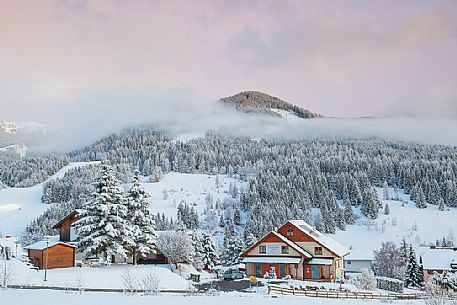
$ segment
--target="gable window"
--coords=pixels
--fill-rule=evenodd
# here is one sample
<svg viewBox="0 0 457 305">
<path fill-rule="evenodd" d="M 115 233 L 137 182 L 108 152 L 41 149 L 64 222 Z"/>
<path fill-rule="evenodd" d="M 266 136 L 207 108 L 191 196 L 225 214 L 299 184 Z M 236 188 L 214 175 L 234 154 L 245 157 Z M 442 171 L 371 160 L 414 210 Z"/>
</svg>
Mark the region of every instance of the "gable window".
<svg viewBox="0 0 457 305">
<path fill-rule="evenodd" d="M 282 254 L 288 254 L 289 252 L 289 247 L 287 246 L 282 246 L 281 249 Z"/>
<path fill-rule="evenodd" d="M 266 253 L 266 246 L 259 246 L 259 253 Z"/>
<path fill-rule="evenodd" d="M 293 230 L 289 229 L 287 231 L 287 236 L 293 236 L 294 234 Z"/>
<path fill-rule="evenodd" d="M 322 247 L 315 247 L 314 250 L 314 254 L 317 255 L 322 255 L 323 251 L 322 253 Z"/>
</svg>

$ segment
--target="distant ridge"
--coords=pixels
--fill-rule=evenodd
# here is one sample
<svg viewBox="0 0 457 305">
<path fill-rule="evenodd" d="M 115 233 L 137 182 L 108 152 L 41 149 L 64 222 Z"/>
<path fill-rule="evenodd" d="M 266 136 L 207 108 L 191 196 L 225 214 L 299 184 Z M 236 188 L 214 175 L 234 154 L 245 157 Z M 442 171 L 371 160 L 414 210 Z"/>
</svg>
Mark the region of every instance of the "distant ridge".
<svg viewBox="0 0 457 305">
<path fill-rule="evenodd" d="M 242 112 L 249 113 L 263 114 L 276 117 L 288 117 L 291 115 L 304 119 L 315 118 L 322 118 L 322 114 L 315 113 L 308 110 L 292 104 L 280 99 L 258 91 L 244 91 L 232 96 L 221 98 L 219 101 L 226 105 L 233 107 Z"/>
</svg>

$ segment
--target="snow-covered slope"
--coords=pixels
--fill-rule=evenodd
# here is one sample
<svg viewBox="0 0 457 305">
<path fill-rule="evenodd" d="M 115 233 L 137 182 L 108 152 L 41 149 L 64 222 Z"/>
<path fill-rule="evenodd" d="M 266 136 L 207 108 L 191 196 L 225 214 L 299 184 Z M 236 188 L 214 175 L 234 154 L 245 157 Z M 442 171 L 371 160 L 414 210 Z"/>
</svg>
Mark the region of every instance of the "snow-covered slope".
<svg viewBox="0 0 457 305">
<path fill-rule="evenodd" d="M 41 198 L 43 190 L 43 182 L 32 187 L 26 188 L 8 188 L 0 189 L 0 231 L 5 235 L 17 235 L 35 218 L 42 214 L 50 206 L 41 202 Z M 62 178 L 67 171 L 74 168 L 98 162 L 74 162 L 64 167 L 46 181 L 52 180 L 58 178 Z"/>
<path fill-rule="evenodd" d="M 143 183 L 142 185 L 151 195 L 151 209 L 154 214 L 158 212 L 163 213 L 168 217 L 176 218 L 177 207 L 182 200 L 196 209 L 201 216 L 206 206 L 205 198 L 209 192 L 213 197 L 215 202 L 219 199 L 222 203 L 225 198 L 229 196 L 228 191 L 230 183 L 234 184 L 239 188 L 243 186 L 246 187 L 246 184 L 237 179 L 222 175 L 219 176 L 219 189 L 216 185 L 216 175 L 196 174 L 187 174 L 172 172 L 164 176 L 160 182 L 154 183 Z"/>
<path fill-rule="evenodd" d="M 347 226 L 347 231 L 338 231 L 333 237 L 339 242 L 347 247 L 351 247 L 357 253 L 364 253 L 372 255 L 372 251 L 380 248 L 382 242 L 389 241 L 393 241 L 398 244 L 404 238 L 416 248 L 421 244 L 428 244 L 444 237 L 453 236 L 456 243 L 457 223 L 457 208 L 452 208 L 445 211 L 439 211 L 437 206 L 430 205 L 425 209 L 420 209 L 416 208 L 415 204 L 409 200 L 409 196 L 400 191 L 398 195 L 400 199 L 409 202 L 402 207 L 402 201 L 386 200 L 382 200 L 383 205 L 388 204 L 390 211 L 390 215 L 384 215 L 381 209 L 378 219 L 374 220 L 369 220 L 359 214 L 360 217 L 356 225 Z M 378 193 L 381 199 L 382 189 L 378 189 Z M 395 194 L 392 188 L 390 191 L 391 195 Z"/>
</svg>

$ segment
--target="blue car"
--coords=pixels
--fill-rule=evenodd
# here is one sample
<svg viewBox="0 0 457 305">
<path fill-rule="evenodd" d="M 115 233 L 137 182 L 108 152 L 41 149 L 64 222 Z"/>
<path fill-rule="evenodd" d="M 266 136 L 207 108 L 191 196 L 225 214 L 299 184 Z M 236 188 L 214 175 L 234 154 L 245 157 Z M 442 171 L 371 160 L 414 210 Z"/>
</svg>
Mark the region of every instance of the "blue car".
<svg viewBox="0 0 457 305">
<path fill-rule="evenodd" d="M 223 278 L 224 280 L 228 280 L 243 279 L 244 277 L 244 273 L 241 271 L 237 269 L 227 269 L 223 274 Z"/>
</svg>

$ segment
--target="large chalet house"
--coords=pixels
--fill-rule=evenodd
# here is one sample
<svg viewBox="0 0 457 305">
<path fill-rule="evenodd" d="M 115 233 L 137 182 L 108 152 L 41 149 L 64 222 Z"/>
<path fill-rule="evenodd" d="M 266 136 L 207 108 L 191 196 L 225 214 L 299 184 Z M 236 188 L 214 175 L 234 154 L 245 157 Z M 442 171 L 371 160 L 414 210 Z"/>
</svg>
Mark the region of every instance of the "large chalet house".
<svg viewBox="0 0 457 305">
<path fill-rule="evenodd" d="M 59 236 L 48 243 L 41 241 L 27 247 L 28 252 L 28 256 L 32 264 L 33 264 L 40 269 L 44 268 L 44 259 L 48 254 L 48 269 L 57 268 L 64 268 L 76 266 L 86 262 L 93 262 L 98 260 L 98 258 L 89 256 L 83 252 L 77 251 L 78 244 L 77 241 L 77 236 L 75 228 L 75 222 L 81 219 L 77 211 L 74 211 L 57 223 L 53 228 L 59 230 Z M 168 259 L 164 255 L 159 252 L 149 254 L 145 257 L 139 257 L 138 262 L 140 264 L 161 264 L 168 263 Z M 131 257 L 125 258 L 119 255 L 112 256 L 111 263 L 132 263 L 133 261 Z"/>
<path fill-rule="evenodd" d="M 240 255 L 246 266 L 247 275 L 252 276 L 263 277 L 273 266 L 278 277 L 290 276 L 294 279 L 303 280 L 335 281 L 344 276 L 344 257 L 349 254 L 349 250 L 331 238 L 318 231 L 313 227 L 301 220 L 289 220 L 288 222 L 275 231 L 271 231 L 262 238 L 255 244 Z"/>
</svg>

